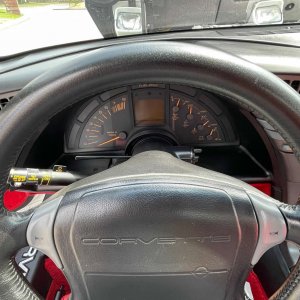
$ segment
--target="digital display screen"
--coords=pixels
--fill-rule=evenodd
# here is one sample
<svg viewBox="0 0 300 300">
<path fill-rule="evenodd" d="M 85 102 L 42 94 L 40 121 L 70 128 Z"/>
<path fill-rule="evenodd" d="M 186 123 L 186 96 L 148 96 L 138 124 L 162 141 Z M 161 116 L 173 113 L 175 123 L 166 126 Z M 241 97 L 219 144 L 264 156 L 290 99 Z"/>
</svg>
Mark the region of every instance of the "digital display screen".
<svg viewBox="0 0 300 300">
<path fill-rule="evenodd" d="M 151 98 L 147 99 L 134 99 L 134 106 L 135 122 L 136 126 L 147 126 L 164 125 L 165 123 L 165 107 L 164 98 L 158 99 L 154 98 Z"/>
</svg>

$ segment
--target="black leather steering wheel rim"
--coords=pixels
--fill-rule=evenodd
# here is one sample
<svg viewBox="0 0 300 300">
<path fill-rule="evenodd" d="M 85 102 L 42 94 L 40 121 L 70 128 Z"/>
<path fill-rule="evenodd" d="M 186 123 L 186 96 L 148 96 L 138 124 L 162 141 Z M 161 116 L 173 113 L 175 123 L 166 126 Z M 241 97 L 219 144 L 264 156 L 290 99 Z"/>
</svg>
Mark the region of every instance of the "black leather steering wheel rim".
<svg viewBox="0 0 300 300">
<path fill-rule="evenodd" d="M 0 256 L 0 299 L 35 299 L 39 296 L 29 287 L 13 266 L 11 256 L 16 249 L 26 243 L 25 238 L 26 227 L 32 212 L 22 213 L 6 211 L 3 205 L 3 196 L 9 171 L 14 165 L 24 145 L 35 134 L 38 129 L 57 113 L 83 99 L 91 96 L 102 90 L 142 82 L 168 82 L 195 86 L 223 96 L 251 111 L 263 116 L 285 139 L 292 148 L 300 161 L 300 102 L 299 95 L 291 88 L 274 75 L 246 61 L 215 49 L 183 43 L 169 42 L 149 42 L 109 47 L 90 52 L 67 64 L 46 73 L 37 78 L 24 88 L 4 110 L 0 117 L 0 201 L 0 246 L 3 251 Z M 279 292 L 273 297 L 277 299 L 284 299 L 288 297 L 299 297 L 300 263 Z M 291 207 L 283 206 L 283 210 L 289 211 Z M 293 211 L 298 211 L 300 207 L 293 207 Z"/>
</svg>

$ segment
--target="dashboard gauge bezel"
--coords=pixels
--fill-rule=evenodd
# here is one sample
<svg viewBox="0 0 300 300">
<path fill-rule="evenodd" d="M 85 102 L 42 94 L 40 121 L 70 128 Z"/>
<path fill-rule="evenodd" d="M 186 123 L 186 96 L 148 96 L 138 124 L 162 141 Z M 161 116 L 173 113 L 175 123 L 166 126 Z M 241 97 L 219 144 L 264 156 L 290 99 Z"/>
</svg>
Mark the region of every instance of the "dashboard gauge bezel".
<svg viewBox="0 0 300 300">
<path fill-rule="evenodd" d="M 188 98 L 195 103 L 204 106 L 207 110 L 217 121 L 224 135 L 224 142 L 199 143 L 183 144 L 189 146 L 200 148 L 208 147 L 233 146 L 239 144 L 239 138 L 233 121 L 228 110 L 219 98 L 212 94 L 207 92 L 190 86 L 158 83 L 148 83 L 146 84 L 139 84 L 128 86 L 119 87 L 108 91 L 104 91 L 92 97 L 81 102 L 81 104 L 74 108 L 74 112 L 68 122 L 67 129 L 65 133 L 65 153 L 94 153 L 109 154 L 113 153 L 118 154 L 125 154 L 128 144 L 123 148 L 117 148 L 113 147 L 104 149 L 99 147 L 91 148 L 80 148 L 79 144 L 81 136 L 87 123 L 96 111 L 101 107 L 116 97 L 126 93 L 128 97 L 128 105 L 131 127 L 131 132 L 128 134 L 127 141 L 135 140 L 135 136 L 140 135 L 141 131 L 147 131 L 148 134 L 153 128 L 153 135 L 160 129 L 164 132 L 168 132 L 174 136 L 174 140 L 178 145 L 182 146 L 176 137 L 176 132 L 171 131 L 170 104 L 170 97 L 171 93 L 176 93 Z M 139 94 L 144 94 L 153 91 L 161 91 L 164 95 L 165 119 L 165 123 L 161 125 L 141 126 L 135 126 L 135 119 L 133 101 L 134 93 Z"/>
</svg>

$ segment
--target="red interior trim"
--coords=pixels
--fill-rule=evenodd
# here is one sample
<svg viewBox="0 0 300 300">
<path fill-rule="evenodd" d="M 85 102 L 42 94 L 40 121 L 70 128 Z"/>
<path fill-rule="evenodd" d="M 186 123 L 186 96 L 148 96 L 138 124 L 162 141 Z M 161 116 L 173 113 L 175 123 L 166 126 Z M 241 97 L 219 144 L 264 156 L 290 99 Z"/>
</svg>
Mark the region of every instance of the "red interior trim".
<svg viewBox="0 0 300 300">
<path fill-rule="evenodd" d="M 272 192 L 271 183 L 255 183 L 251 184 L 251 185 L 259 190 L 264 193 L 270 196 L 271 196 Z"/>
<path fill-rule="evenodd" d="M 13 191 L 7 190 L 4 194 L 4 200 L 3 198 L 4 207 L 8 210 L 10 211 L 15 210 L 19 208 L 23 205 L 25 204 L 25 203 L 29 198 L 39 194 L 53 194 L 53 192 L 45 192 L 39 193 L 41 192 L 21 191 Z"/>
</svg>

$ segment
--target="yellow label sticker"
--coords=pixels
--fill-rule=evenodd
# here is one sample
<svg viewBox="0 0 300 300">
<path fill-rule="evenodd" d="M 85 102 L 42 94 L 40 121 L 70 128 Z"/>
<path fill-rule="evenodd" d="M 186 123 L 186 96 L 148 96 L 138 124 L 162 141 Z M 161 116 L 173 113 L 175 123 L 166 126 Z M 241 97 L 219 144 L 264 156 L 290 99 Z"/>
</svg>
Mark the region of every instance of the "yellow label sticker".
<svg viewBox="0 0 300 300">
<path fill-rule="evenodd" d="M 51 176 L 47 174 L 43 176 L 41 180 L 41 185 L 48 185 L 50 183 L 51 177 Z"/>
<path fill-rule="evenodd" d="M 33 174 L 29 174 L 28 178 L 26 179 L 29 181 L 37 182 L 38 181 L 38 177 L 37 176 Z"/>
<path fill-rule="evenodd" d="M 13 175 L 12 180 L 15 182 L 25 182 L 26 180 L 26 176 L 22 175 Z"/>
</svg>

